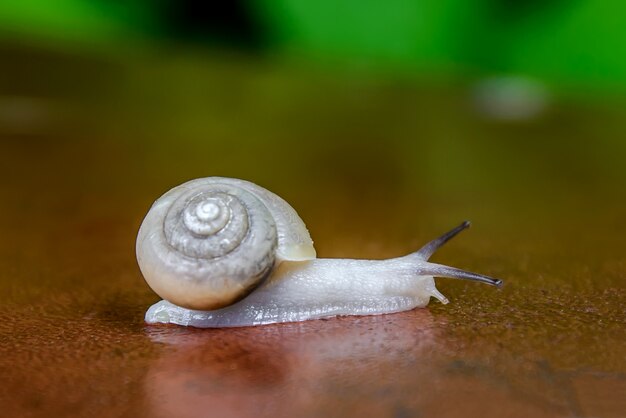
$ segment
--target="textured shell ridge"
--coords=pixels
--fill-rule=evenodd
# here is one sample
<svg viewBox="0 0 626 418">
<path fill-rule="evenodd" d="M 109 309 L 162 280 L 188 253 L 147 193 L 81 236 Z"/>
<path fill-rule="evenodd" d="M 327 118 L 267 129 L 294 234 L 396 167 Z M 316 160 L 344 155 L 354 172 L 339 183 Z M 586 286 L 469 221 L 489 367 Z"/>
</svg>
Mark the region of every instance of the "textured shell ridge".
<svg viewBox="0 0 626 418">
<path fill-rule="evenodd" d="M 293 207 L 278 195 L 266 189 L 251 182 L 244 180 L 220 177 L 209 177 L 205 178 L 192 180 L 178 187 L 188 186 L 187 187 L 195 186 L 198 183 L 210 181 L 218 183 L 240 187 L 257 196 L 265 205 L 274 218 L 276 225 L 278 244 L 277 250 L 279 258 L 286 260 L 302 261 L 315 258 L 315 252 L 312 240 L 306 226 Z M 298 250 L 297 256 L 292 249 Z"/>
<path fill-rule="evenodd" d="M 263 195 L 250 187 L 247 181 L 224 181 L 220 178 L 208 178 L 190 181 L 167 192 L 154 203 L 143 221 L 137 242 L 137 255 L 141 270 L 149 285 L 163 298 L 187 307 L 207 309 L 224 306 L 242 298 L 264 281 L 275 265 L 278 240 L 278 229 L 271 209 L 266 203 Z"/>
</svg>

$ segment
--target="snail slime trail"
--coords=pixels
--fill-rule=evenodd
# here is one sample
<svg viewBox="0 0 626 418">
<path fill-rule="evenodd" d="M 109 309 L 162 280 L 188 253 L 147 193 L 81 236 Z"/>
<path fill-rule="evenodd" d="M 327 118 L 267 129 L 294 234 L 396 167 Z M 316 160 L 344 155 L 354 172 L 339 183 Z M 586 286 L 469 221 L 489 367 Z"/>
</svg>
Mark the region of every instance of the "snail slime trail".
<svg viewBox="0 0 626 418">
<path fill-rule="evenodd" d="M 410 255 L 384 260 L 344 259 L 318 259 L 306 226 L 292 207 L 277 195 L 248 181 L 217 177 L 209 177 L 190 181 L 172 189 L 155 201 L 145 217 L 138 233 L 136 248 L 138 264 L 147 283 L 163 300 L 150 307 L 145 316 L 146 323 L 167 323 L 204 328 L 250 326 L 324 318 L 341 315 L 371 315 L 398 312 L 426 306 L 432 296 L 445 304 L 449 301 L 436 289 L 434 277 L 445 277 L 475 281 L 501 287 L 501 280 L 443 265 L 427 262 L 431 255 L 449 240 L 471 224 L 465 222 Z"/>
</svg>

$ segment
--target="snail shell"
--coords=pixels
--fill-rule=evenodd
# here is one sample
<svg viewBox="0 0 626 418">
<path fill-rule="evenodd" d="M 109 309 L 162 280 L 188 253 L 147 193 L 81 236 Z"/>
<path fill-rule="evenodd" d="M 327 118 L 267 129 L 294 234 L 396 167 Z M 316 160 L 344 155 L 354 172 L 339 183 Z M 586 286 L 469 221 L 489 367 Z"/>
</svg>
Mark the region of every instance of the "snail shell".
<svg viewBox="0 0 626 418">
<path fill-rule="evenodd" d="M 142 273 L 150 287 L 163 298 L 177 305 L 192 309 L 207 310 L 228 306 L 245 297 L 263 282 L 276 264 L 286 260 L 295 261 L 314 259 L 316 255 L 312 241 L 304 223 L 290 205 L 275 194 L 252 183 L 242 180 L 217 177 L 208 177 L 187 182 L 167 192 L 154 203 L 143 221 L 139 231 L 136 247 L 137 260 Z"/>
</svg>

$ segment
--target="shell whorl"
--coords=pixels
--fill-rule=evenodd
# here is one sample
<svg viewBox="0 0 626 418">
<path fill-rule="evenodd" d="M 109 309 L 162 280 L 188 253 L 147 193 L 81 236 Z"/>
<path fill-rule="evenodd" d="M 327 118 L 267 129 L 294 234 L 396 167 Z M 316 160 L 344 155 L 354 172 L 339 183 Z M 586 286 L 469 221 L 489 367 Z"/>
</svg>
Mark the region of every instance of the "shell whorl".
<svg viewBox="0 0 626 418">
<path fill-rule="evenodd" d="M 143 221 L 137 240 L 137 256 L 140 268 L 146 280 L 155 292 L 165 299 L 180 306 L 196 309 L 215 309 L 229 305 L 245 297 L 269 275 L 275 264 L 287 259 L 300 260 L 315 258 L 312 242 L 304 224 L 295 211 L 282 199 L 270 192 L 249 182 L 233 179 L 211 177 L 187 182 L 169 191 L 155 202 Z"/>
</svg>

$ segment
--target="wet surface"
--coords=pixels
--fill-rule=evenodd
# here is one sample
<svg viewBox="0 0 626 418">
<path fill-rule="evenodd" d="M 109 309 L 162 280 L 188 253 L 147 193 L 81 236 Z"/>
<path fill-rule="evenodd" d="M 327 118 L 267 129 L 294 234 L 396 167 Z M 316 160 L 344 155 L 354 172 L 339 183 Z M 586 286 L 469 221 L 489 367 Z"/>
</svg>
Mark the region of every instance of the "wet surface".
<svg viewBox="0 0 626 418">
<path fill-rule="evenodd" d="M 410 82 L 344 81 L 236 58 L 188 61 L 150 57 L 132 63 L 111 57 L 75 67 L 70 58 L 55 58 L 55 66 L 68 69 L 63 81 L 95 70 L 100 87 L 94 90 L 84 81 L 56 92 L 36 88 L 43 80 L 18 79 L 3 97 L 0 108 L 0 310 L 0 403 L 3 417 L 79 416 L 186 416 L 587 417 L 626 417 L 626 230 L 625 113 L 615 104 L 557 104 L 538 120 L 510 124 L 485 121 L 468 106 L 463 91 L 420 89 Z M 428 308 L 392 315 L 346 318 L 226 330 L 200 330 L 143 324 L 143 312 L 158 299 L 144 283 L 134 259 L 134 239 L 143 215 L 157 195 L 189 178 L 212 175 L 233 176 L 255 181 L 290 201 L 307 224 L 321 257 L 385 258 L 410 252 L 464 219 L 473 220 L 473 227 L 443 248 L 433 260 L 505 279 L 504 289 L 438 278 L 438 287 L 452 302 L 444 306 L 433 300 Z M 28 62 L 51 58 L 5 51 L 13 64 L 2 70 L 14 77 Z"/>
</svg>

